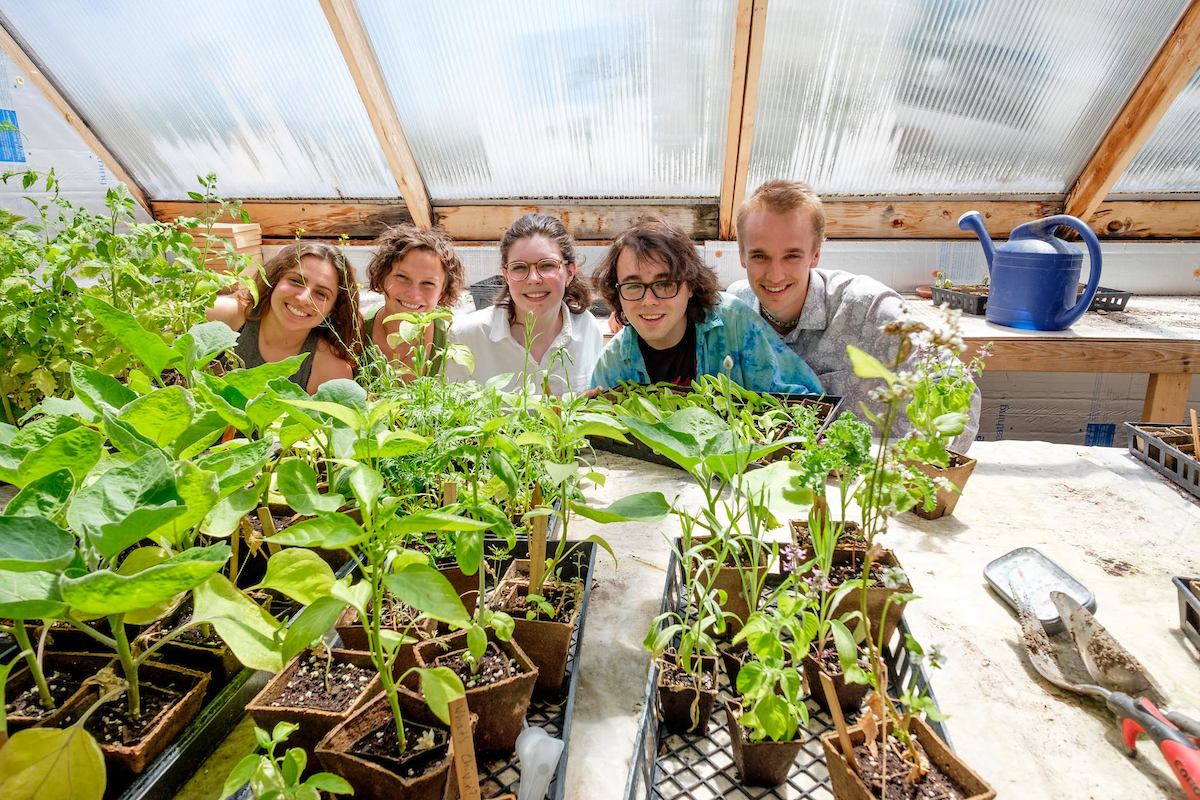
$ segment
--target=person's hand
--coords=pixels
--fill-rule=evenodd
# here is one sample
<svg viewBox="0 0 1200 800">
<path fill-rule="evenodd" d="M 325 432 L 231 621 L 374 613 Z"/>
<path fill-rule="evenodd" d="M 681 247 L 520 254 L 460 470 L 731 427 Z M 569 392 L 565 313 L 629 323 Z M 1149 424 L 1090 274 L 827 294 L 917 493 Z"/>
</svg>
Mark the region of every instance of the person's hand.
<svg viewBox="0 0 1200 800">
<path fill-rule="evenodd" d="M 624 325 L 618 318 L 615 312 L 609 314 L 608 323 L 609 331 L 613 334 L 619 333 L 623 329 Z"/>
</svg>

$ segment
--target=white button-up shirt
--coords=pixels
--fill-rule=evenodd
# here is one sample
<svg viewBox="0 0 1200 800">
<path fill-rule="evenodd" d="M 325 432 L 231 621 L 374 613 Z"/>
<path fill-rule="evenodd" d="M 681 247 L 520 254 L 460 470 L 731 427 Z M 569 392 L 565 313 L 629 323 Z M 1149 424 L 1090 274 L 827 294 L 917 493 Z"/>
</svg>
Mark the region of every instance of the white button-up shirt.
<svg viewBox="0 0 1200 800">
<path fill-rule="evenodd" d="M 540 361 L 535 362 L 531 355 L 527 366 L 523 334 L 520 341 L 514 337 L 508 321 L 506 309 L 493 305 L 453 319 L 449 334 L 449 341 L 469 346 L 475 358 L 474 372 L 469 374 L 465 367 L 451 361 L 446 365 L 447 380 L 458 381 L 473 380 L 481 384 L 498 375 L 512 373 L 513 377 L 502 388 L 506 391 L 512 391 L 521 385 L 528 365 L 528 378 L 540 387 L 545 373 L 549 370 L 551 391 L 559 396 L 566 392 L 583 393 L 589 389 L 592 372 L 603 346 L 603 333 L 599 322 L 590 312 L 572 313 L 564 302 L 562 309 L 563 327 Z M 564 370 L 563 359 L 555 355 L 562 349 L 568 357 Z"/>
</svg>

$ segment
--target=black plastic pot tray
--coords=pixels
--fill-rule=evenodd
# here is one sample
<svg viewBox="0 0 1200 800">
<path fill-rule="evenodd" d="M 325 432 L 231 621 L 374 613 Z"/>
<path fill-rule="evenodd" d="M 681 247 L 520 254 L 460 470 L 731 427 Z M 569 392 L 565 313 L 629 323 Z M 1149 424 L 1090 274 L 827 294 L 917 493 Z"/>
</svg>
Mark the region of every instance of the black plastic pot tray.
<svg viewBox="0 0 1200 800">
<path fill-rule="evenodd" d="M 932 301 L 935 306 L 946 305 L 953 309 L 958 309 L 967 314 L 979 316 L 985 314 L 988 298 L 987 294 L 977 295 L 939 287 L 931 287 Z"/>
<path fill-rule="evenodd" d="M 1178 597 L 1181 629 L 1187 639 L 1200 651 L 1200 598 L 1190 589 L 1190 584 L 1195 583 L 1200 586 L 1200 578 L 1191 578 L 1176 576 L 1172 579 L 1177 589 Z"/>
<path fill-rule="evenodd" d="M 549 734 L 564 741 L 565 747 L 556 772 L 547 789 L 547 800 L 563 800 L 572 717 L 578 684 L 578 659 L 591 590 L 591 576 L 595 569 L 596 547 L 592 542 L 582 542 L 575 551 L 585 556 L 579 563 L 570 557 L 563 567 L 563 576 L 568 579 L 583 578 L 584 588 L 577 625 L 572 637 L 563 688 L 555 697 L 535 693 L 525 721 L 531 727 L 542 727 Z M 482 796 L 485 800 L 509 793 L 515 794 L 520 777 L 519 763 L 514 753 L 512 757 L 477 762 Z M 528 542 L 521 537 L 511 552 L 506 555 L 494 569 L 501 576 L 511 560 L 528 557 Z M 488 537 L 485 541 L 485 554 L 505 546 L 500 540 Z M 248 783 L 232 796 L 232 800 L 246 800 L 251 796 Z"/>
<path fill-rule="evenodd" d="M 1098 287 L 1092 301 L 1089 306 L 1088 311 L 1124 311 L 1133 293 L 1104 287 Z M 1087 285 L 1081 284 L 1077 293 L 1077 297 L 1082 294 Z"/>
<path fill-rule="evenodd" d="M 1128 437 L 1129 453 L 1193 495 L 1200 497 L 1200 463 L 1194 450 L 1190 426 L 1124 422 Z"/>
<path fill-rule="evenodd" d="M 733 694 L 723 667 L 719 669 L 719 693 L 706 733 L 694 735 L 670 734 L 657 718 L 656 687 L 658 671 L 652 662 L 646 686 L 644 703 L 624 795 L 625 800 L 707 800 L 711 798 L 738 798 L 744 800 L 831 800 L 833 796 L 819 736 L 835 728 L 832 718 L 809 701 L 810 723 L 805 729 L 808 735 L 786 781 L 778 787 L 754 787 L 741 785 L 734 765 L 726 716 L 721 697 Z M 886 650 L 890 694 L 897 695 L 897 687 L 916 685 L 933 698 L 927 677 L 901 644 L 909 628 L 902 617 L 892 644 Z M 679 562 L 672 554 L 661 611 L 681 607 L 680 593 L 682 578 Z M 930 727 L 950 746 L 944 723 L 929 721 Z"/>
<path fill-rule="evenodd" d="M 588 441 L 596 449 L 675 469 L 681 469 L 678 465 L 667 457 L 658 454 L 631 434 L 627 434 L 628 444 L 604 436 L 591 436 Z M 843 401 L 841 396 L 807 394 L 771 394 L 789 404 L 810 404 L 818 406 L 818 436 L 834 421 Z M 751 465 L 751 469 L 762 464 L 756 463 Z"/>
</svg>

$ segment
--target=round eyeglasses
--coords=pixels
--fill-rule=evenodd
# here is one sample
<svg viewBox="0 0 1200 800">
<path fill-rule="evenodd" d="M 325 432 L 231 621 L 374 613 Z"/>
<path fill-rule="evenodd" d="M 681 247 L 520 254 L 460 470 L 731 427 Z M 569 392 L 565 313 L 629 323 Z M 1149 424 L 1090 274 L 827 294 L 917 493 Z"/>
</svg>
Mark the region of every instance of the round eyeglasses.
<svg viewBox="0 0 1200 800">
<path fill-rule="evenodd" d="M 531 269 L 535 269 L 541 278 L 554 278 L 559 274 L 564 265 L 561 260 L 553 259 L 544 259 L 532 264 L 521 261 L 511 262 L 504 266 L 508 277 L 515 282 L 523 282 L 529 277 Z"/>
<path fill-rule="evenodd" d="M 629 301 L 642 300 L 648 287 L 658 299 L 670 299 L 677 296 L 682 285 L 682 281 L 674 280 L 659 280 L 651 283 L 633 282 L 618 283 L 616 286 L 622 299 Z"/>
</svg>

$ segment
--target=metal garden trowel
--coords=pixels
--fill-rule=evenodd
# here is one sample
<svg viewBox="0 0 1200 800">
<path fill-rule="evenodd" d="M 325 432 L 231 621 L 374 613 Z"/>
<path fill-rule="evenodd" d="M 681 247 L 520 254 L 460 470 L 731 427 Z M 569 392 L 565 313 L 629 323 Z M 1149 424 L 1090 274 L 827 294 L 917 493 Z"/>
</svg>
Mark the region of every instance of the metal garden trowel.
<svg viewBox="0 0 1200 800">
<path fill-rule="evenodd" d="M 1011 589 L 1017 601 L 1025 648 L 1033 666 L 1046 680 L 1066 690 L 1103 699 L 1108 707 L 1120 720 L 1124 743 L 1134 752 L 1137 736 L 1144 732 L 1153 738 L 1174 772 L 1189 800 L 1200 800 L 1200 741 L 1200 724 L 1183 715 L 1173 712 L 1165 717 L 1150 699 L 1133 697 L 1125 691 L 1150 693 L 1161 699 L 1162 692 L 1139 661 L 1131 655 L 1083 608 L 1069 596 L 1059 592 L 1052 592 L 1050 596 L 1066 625 L 1076 649 L 1094 684 L 1079 684 L 1067 678 L 1026 593 L 1014 584 Z"/>
</svg>

